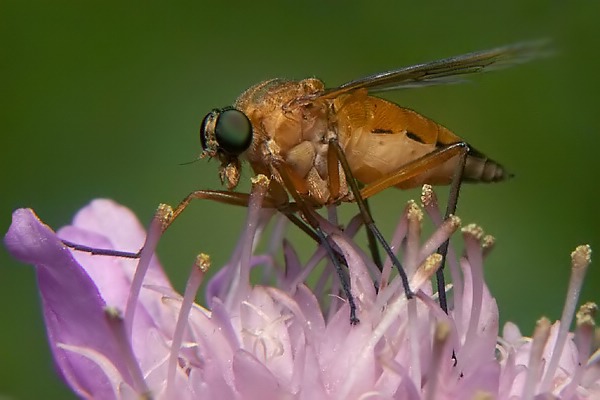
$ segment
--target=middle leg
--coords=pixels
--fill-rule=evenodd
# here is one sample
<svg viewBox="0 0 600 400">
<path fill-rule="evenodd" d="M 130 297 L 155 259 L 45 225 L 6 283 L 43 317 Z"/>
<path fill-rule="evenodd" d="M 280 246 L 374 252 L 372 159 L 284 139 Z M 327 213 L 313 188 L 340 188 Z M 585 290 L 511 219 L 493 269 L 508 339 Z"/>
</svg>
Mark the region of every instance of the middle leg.
<svg viewBox="0 0 600 400">
<path fill-rule="evenodd" d="M 407 275 L 399 260 L 377 227 L 373 219 L 369 208 L 363 197 L 346 158 L 344 152 L 339 144 L 337 138 L 329 138 L 329 146 L 328 163 L 334 162 L 337 171 L 337 161 L 339 161 L 345 174 L 347 183 L 350 187 L 358 206 L 364 222 L 367 228 L 370 241 L 370 246 L 376 245 L 375 241 L 379 242 L 398 271 L 401 278 L 403 287 L 407 298 L 412 298 L 413 294 L 410 288 Z"/>
</svg>

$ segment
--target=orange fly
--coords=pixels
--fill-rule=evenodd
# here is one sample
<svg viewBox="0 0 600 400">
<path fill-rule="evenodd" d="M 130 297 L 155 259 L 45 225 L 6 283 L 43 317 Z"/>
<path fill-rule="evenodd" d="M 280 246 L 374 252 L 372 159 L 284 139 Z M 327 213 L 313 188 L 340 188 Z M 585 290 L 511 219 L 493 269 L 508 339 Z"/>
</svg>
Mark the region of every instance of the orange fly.
<svg viewBox="0 0 600 400">
<path fill-rule="evenodd" d="M 200 131 L 203 157 L 216 157 L 220 162 L 219 176 L 229 191 L 197 191 L 190 194 L 175 210 L 174 217 L 178 216 L 193 198 L 201 198 L 247 206 L 248 194 L 233 192 L 240 179 L 241 160 L 247 160 L 255 173 L 272 177 L 266 206 L 280 209 L 295 223 L 326 247 L 341 279 L 345 281 L 339 261 L 314 215 L 314 208 L 344 202 L 357 202 L 369 234 L 372 249 L 376 239 L 381 244 L 401 275 L 407 296 L 411 295 L 406 276 L 399 262 L 373 221 L 365 200 L 390 186 L 406 189 L 427 183 L 436 185 L 453 183 L 447 214 L 454 213 L 460 182 L 493 182 L 505 180 L 509 176 L 502 166 L 476 150 L 453 132 L 416 112 L 370 94 L 384 91 L 455 82 L 463 75 L 493 70 L 527 61 L 539 54 L 543 44 L 537 42 L 512 45 L 453 57 L 376 74 L 352 81 L 335 88 L 326 88 L 322 80 L 311 78 L 298 81 L 275 79 L 262 82 L 246 90 L 231 107 L 213 110 L 204 118 Z M 351 322 L 356 322 L 353 300 L 348 285 L 342 284 L 352 308 Z M 294 216 L 295 211 L 299 212 L 308 226 Z M 366 186 L 360 190 L 357 181 Z"/>
<path fill-rule="evenodd" d="M 315 208 L 345 202 L 357 202 L 365 223 L 375 261 L 380 265 L 376 242 L 380 243 L 400 273 L 407 297 L 412 295 L 402 266 L 374 223 L 366 199 L 391 186 L 403 189 L 412 188 L 426 183 L 434 185 L 452 184 L 447 216 L 454 212 L 461 182 L 493 182 L 505 180 L 509 176 L 503 167 L 474 148 L 448 129 L 416 112 L 372 95 L 383 91 L 459 82 L 462 75 L 484 72 L 525 62 L 539 55 L 545 44 L 540 42 L 528 42 L 481 51 L 375 74 L 328 89 L 320 79 L 310 78 L 298 81 L 278 79 L 264 81 L 246 90 L 231 107 L 212 110 L 203 120 L 200 131 L 203 156 L 220 160 L 219 175 L 227 190 L 199 190 L 188 195 L 174 211 L 173 220 L 184 210 L 192 199 L 200 198 L 244 206 L 248 205 L 249 195 L 233 191 L 239 183 L 242 160 L 246 160 L 256 174 L 263 174 L 271 178 L 269 193 L 264 202 L 265 207 L 276 208 L 325 247 L 339 275 L 351 309 L 351 322 L 356 324 L 355 305 L 341 264 L 345 262 L 335 252 L 321 228 L 315 215 Z M 443 295 L 443 278 L 441 272 L 438 276 L 438 288 Z M 445 257 L 446 247 L 439 250 Z"/>
</svg>

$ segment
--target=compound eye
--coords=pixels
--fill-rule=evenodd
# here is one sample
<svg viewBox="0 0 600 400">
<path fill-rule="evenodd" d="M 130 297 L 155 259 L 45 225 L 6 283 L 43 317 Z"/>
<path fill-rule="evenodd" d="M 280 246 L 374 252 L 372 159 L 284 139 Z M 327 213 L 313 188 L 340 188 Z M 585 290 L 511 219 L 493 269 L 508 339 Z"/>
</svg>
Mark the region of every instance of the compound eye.
<svg viewBox="0 0 600 400">
<path fill-rule="evenodd" d="M 200 137 L 201 145 L 204 151 L 209 151 L 209 139 L 210 137 L 209 126 L 214 120 L 218 115 L 218 110 L 213 110 L 205 116 L 201 124 L 200 131 Z"/>
<path fill-rule="evenodd" d="M 248 149 L 252 141 L 252 126 L 246 115 L 242 112 L 236 109 L 231 108 L 223 110 L 217 117 L 215 128 L 215 138 L 218 144 L 219 149 L 231 155 L 236 156 Z"/>
</svg>

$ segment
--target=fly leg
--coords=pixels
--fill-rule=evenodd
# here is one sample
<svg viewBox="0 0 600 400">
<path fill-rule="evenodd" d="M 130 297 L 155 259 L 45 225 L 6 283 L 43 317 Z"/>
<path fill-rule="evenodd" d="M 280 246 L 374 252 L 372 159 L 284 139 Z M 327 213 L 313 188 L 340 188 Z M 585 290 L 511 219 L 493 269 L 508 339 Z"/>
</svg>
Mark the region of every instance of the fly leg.
<svg viewBox="0 0 600 400">
<path fill-rule="evenodd" d="M 455 214 L 459 195 L 468 152 L 468 146 L 465 145 L 459 155 L 459 157 L 454 174 L 452 178 L 447 206 L 444 219 L 446 219 Z M 437 253 L 441 255 L 442 258 L 440 267 L 436 272 L 436 279 L 440 306 L 445 313 L 448 314 L 447 298 L 445 288 L 445 278 L 443 273 L 445 266 L 449 243 L 449 238 L 438 248 Z"/>
<path fill-rule="evenodd" d="M 351 292 L 349 279 L 342 266 L 346 262 L 341 262 L 336 251 L 333 248 L 326 233 L 321 228 L 317 218 L 316 219 L 314 208 L 305 201 L 300 194 L 305 192 L 302 182 L 295 178 L 286 165 L 282 164 L 275 167 L 282 179 L 284 185 L 295 201 L 295 203 L 305 220 L 312 229 L 319 243 L 323 245 L 339 277 L 342 288 L 347 299 L 350 309 L 350 324 L 355 325 L 360 322 L 356 314 L 357 307 L 353 296 Z"/>
<path fill-rule="evenodd" d="M 182 200 L 173 212 L 173 217 L 164 228 L 165 230 L 172 224 L 173 220 L 181 214 L 194 199 L 203 199 L 231 205 L 247 207 L 249 202 L 250 194 L 246 193 L 212 190 L 199 190 L 191 193 Z M 304 232 L 316 242 L 321 243 L 319 238 L 315 232 L 298 218 L 295 214 L 298 210 L 296 203 L 285 203 L 282 205 L 271 196 L 266 196 L 263 202 L 263 207 L 268 208 L 276 208 L 286 216 L 290 221 Z M 110 249 L 100 249 L 76 243 L 66 240 L 62 240 L 64 245 L 75 250 L 90 253 L 91 255 L 112 256 L 116 257 L 136 259 L 140 257 L 141 249 L 137 252 L 128 252 Z"/>
<path fill-rule="evenodd" d="M 197 199 L 204 199 L 232 205 L 248 207 L 250 195 L 247 193 L 240 193 L 227 191 L 211 190 L 199 190 L 191 193 L 180 202 L 173 212 L 173 217 L 163 226 L 163 231 L 167 229 L 180 214 L 185 210 L 192 200 Z M 124 258 L 131 258 L 136 259 L 140 257 L 141 249 L 137 253 L 106 249 L 99 249 L 63 240 L 64 245 L 78 251 L 87 252 L 93 255 L 114 256 Z M 267 196 L 263 201 L 263 207 L 270 208 L 278 208 L 280 207 L 272 197 Z"/>
<path fill-rule="evenodd" d="M 467 156 L 469 149 L 468 145 L 464 142 L 458 142 L 452 144 L 443 146 L 403 166 L 397 170 L 384 176 L 364 187 L 361 191 L 362 198 L 367 198 L 372 196 L 387 188 L 391 187 L 420 175 L 425 172 L 440 165 L 454 157 L 458 156 L 458 162 L 452 180 L 449 198 L 445 216 L 446 219 L 455 212 Z M 440 299 L 440 307 L 448 314 L 448 309 L 445 288 L 445 281 L 443 273 L 448 247 L 448 240 L 439 247 L 438 252 L 442 257 L 442 261 L 441 266 L 436 273 L 438 291 Z"/>
<path fill-rule="evenodd" d="M 378 269 L 381 271 L 383 270 L 383 263 L 379 251 L 376 237 L 370 229 L 367 229 L 366 231 L 369 249 L 374 262 Z M 368 213 L 372 216 L 370 205 L 368 199 L 363 199 L 364 201 L 365 207 Z"/>
<path fill-rule="evenodd" d="M 250 194 L 236 192 L 216 190 L 199 190 L 191 193 L 182 200 L 173 212 L 173 218 L 170 220 L 169 227 L 175 218 L 179 216 L 190 203 L 193 199 L 205 199 L 231 205 L 247 207 L 250 199 Z M 263 208 L 274 208 L 283 213 L 289 220 L 312 238 L 319 244 L 319 239 L 313 231 L 304 224 L 295 214 L 298 210 L 298 206 L 294 203 L 289 203 L 287 196 L 282 187 L 273 188 L 273 193 L 266 196 L 263 201 Z M 272 185 L 278 185 L 272 181 Z"/>
<path fill-rule="evenodd" d="M 141 250 L 135 253 L 109 249 L 100 249 L 76 243 L 67 240 L 61 239 L 62 243 L 66 246 L 72 249 L 77 251 L 90 253 L 92 255 L 110 256 L 122 258 L 136 259 L 140 258 Z"/>
<path fill-rule="evenodd" d="M 334 199 L 338 198 L 340 191 L 340 180 L 338 164 L 338 157 L 336 152 L 332 151 L 328 151 L 327 156 L 328 180 L 330 193 L 330 197 Z M 366 229 L 368 244 L 374 263 L 380 271 L 383 269 L 383 264 L 380 256 L 376 237 L 371 229 Z M 371 212 L 368 201 L 364 198 L 364 205 L 369 217 Z M 346 174 L 346 176 L 352 176 L 347 174 Z M 362 218 L 365 222 L 366 219 Z"/>
<path fill-rule="evenodd" d="M 336 138 L 329 138 L 328 165 L 331 172 L 331 164 L 335 166 L 336 173 L 334 175 L 339 181 L 339 176 L 337 172 L 337 161 L 339 161 L 346 176 L 346 180 L 351 189 L 357 203 L 364 222 L 368 230 L 374 238 L 373 243 L 376 239 L 380 243 L 390 258 L 397 269 L 402 281 L 403 287 L 407 298 L 412 298 L 413 294 L 410 288 L 407 275 L 403 267 L 387 242 L 377 227 L 373 219 L 369 208 L 365 202 L 357 183 L 353 176 L 352 172 L 344 153 Z"/>
</svg>

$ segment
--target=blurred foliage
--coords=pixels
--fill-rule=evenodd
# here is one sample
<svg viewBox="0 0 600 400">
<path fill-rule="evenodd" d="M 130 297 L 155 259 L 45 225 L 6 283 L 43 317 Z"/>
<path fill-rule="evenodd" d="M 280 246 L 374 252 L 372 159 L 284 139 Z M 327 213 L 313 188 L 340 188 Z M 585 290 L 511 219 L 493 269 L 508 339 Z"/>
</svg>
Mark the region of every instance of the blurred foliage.
<svg viewBox="0 0 600 400">
<path fill-rule="evenodd" d="M 197 2 L 74 2 L 4 1 L 0 3 L 1 88 L 0 107 L 2 195 L 0 199 L 0 230 L 6 232 L 14 208 L 31 206 L 52 228 L 67 224 L 75 211 L 95 197 L 110 197 L 130 207 L 146 222 L 159 202 L 175 203 L 195 188 L 219 188 L 215 162 L 180 166 L 199 155 L 198 125 L 210 108 L 231 104 L 238 94 L 253 83 L 272 77 L 300 78 L 317 75 L 332 86 L 373 72 L 529 39 L 548 38 L 554 41 L 556 56 L 504 71 L 474 78 L 474 83 L 392 93 L 387 97 L 440 122 L 516 173 L 516 178 L 506 184 L 465 186 L 458 209 L 464 222 L 477 222 L 497 237 L 497 245 L 486 265 L 487 279 L 500 306 L 502 319 L 516 321 L 527 334 L 540 315 L 559 318 L 569 275 L 569 252 L 582 242 L 600 248 L 598 175 L 600 171 L 598 102 L 600 61 L 597 52 L 600 35 L 598 2 L 529 1 L 446 3 L 428 6 L 421 2 L 332 2 L 309 1 L 201 3 Z M 54 372 L 45 337 L 33 269 L 14 262 L 2 248 L 0 276 L 3 323 L 0 351 L 0 395 L 24 399 L 70 397 Z M 215 267 L 226 261 L 244 221 L 244 210 L 217 204 L 195 203 L 161 242 L 160 256 L 177 289 L 181 289 L 195 254 L 201 251 L 212 253 Z M 374 199 L 375 218 L 388 236 L 406 201 L 419 193 L 390 190 Z M 599 301 L 600 274 L 593 264 L 581 299 Z M 293 232 L 305 250 L 313 247 L 308 240 Z"/>
</svg>

